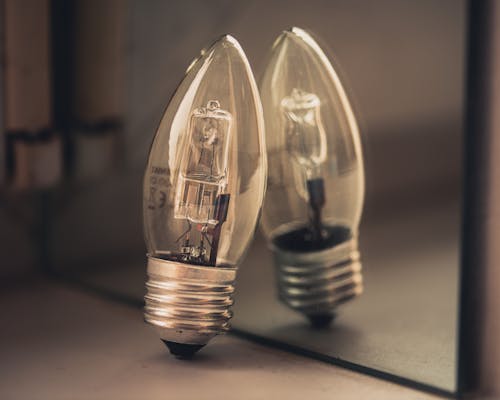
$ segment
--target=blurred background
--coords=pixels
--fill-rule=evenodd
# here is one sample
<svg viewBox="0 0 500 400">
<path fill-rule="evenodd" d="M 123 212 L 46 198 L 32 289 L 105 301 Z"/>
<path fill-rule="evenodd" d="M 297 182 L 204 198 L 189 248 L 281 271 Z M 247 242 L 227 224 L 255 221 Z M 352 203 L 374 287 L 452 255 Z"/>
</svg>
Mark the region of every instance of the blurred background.
<svg viewBox="0 0 500 400">
<path fill-rule="evenodd" d="M 266 53 L 280 32 L 293 24 L 310 30 L 323 40 L 339 69 L 359 120 L 365 154 L 367 192 L 364 222 L 394 214 L 400 210 L 414 210 L 439 204 L 458 204 L 461 179 L 461 168 L 464 36 L 464 2 L 455 0 L 414 2 L 401 0 L 363 1 L 255 1 L 251 2 L 186 0 L 181 2 L 109 0 L 1 0 L 0 125 L 0 273 L 3 278 L 43 270 L 93 270 L 137 258 L 140 269 L 144 255 L 141 213 L 141 181 L 149 146 L 164 109 L 188 65 L 201 48 L 221 34 L 229 32 L 240 41 L 257 75 L 262 69 Z"/>
</svg>

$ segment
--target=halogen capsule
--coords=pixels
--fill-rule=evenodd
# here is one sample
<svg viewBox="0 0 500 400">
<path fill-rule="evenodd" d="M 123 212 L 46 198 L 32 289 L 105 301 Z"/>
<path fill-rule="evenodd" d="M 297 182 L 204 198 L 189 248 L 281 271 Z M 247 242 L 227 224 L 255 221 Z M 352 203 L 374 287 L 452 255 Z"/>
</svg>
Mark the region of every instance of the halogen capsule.
<svg viewBox="0 0 500 400">
<path fill-rule="evenodd" d="M 236 270 L 252 238 L 262 203 L 267 172 L 262 109 L 255 81 L 246 56 L 236 40 L 230 36 L 224 36 L 203 53 L 189 68 L 166 110 L 152 144 L 144 179 L 144 225 L 148 256 L 148 275 L 145 311 L 145 320 L 156 328 L 161 338 L 173 354 L 183 357 L 191 356 L 214 336 L 228 330 Z"/>
<path fill-rule="evenodd" d="M 338 305 L 362 293 L 362 279 L 358 248 L 358 230 L 364 199 L 364 177 L 362 153 L 356 120 L 339 78 L 321 48 L 308 33 L 298 28 L 293 28 L 282 33 L 275 43 L 261 80 L 260 90 L 264 113 L 269 171 L 268 184 L 261 225 L 275 257 L 279 297 L 286 305 L 306 315 L 314 325 L 322 326 L 330 322 Z"/>
</svg>

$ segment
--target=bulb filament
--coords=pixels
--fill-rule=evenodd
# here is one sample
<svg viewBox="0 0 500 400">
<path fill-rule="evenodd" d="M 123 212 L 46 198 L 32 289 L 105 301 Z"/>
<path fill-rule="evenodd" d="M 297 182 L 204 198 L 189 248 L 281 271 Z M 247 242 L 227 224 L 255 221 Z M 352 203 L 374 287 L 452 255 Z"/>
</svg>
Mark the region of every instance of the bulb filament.
<svg viewBox="0 0 500 400">
<path fill-rule="evenodd" d="M 290 96 L 285 97 L 280 103 L 286 120 L 285 128 L 287 139 L 287 149 L 292 159 L 296 163 L 294 176 L 298 193 L 308 202 L 309 212 L 309 221 L 310 241 L 320 241 L 325 239 L 326 231 L 323 227 L 321 212 L 325 204 L 324 182 L 322 176 L 322 165 L 326 159 L 327 149 L 326 133 L 321 119 L 320 108 L 321 103 L 319 97 L 312 93 L 308 93 L 300 89 L 294 88 Z"/>
<path fill-rule="evenodd" d="M 181 242 L 179 252 L 168 254 L 169 258 L 178 261 L 202 265 L 216 265 L 219 242 L 222 225 L 225 221 L 227 216 L 230 194 L 224 193 L 227 185 L 227 169 L 229 140 L 232 117 L 228 111 L 221 109 L 218 100 L 210 100 L 205 107 L 194 110 L 190 119 L 187 132 L 187 144 L 184 148 L 175 196 L 174 218 L 186 221 L 186 230 L 176 241 Z"/>
</svg>

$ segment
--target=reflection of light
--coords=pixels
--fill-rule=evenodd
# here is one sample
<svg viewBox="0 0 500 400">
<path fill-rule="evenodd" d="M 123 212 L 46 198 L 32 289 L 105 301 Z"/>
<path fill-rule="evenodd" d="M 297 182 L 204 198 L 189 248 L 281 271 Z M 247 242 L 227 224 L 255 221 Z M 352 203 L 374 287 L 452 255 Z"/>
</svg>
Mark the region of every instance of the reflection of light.
<svg viewBox="0 0 500 400">
<path fill-rule="evenodd" d="M 357 240 L 364 195 L 363 161 L 357 124 L 341 83 L 328 59 L 311 36 L 301 29 L 294 28 L 283 33 L 274 44 L 269 63 L 262 77 L 260 89 L 265 117 L 269 163 L 269 181 L 262 221 L 262 226 L 274 252 L 278 271 L 278 288 L 280 298 L 289 306 L 304 313 L 315 323 L 327 323 L 337 306 L 362 292 L 362 282 Z"/>
<path fill-rule="evenodd" d="M 307 180 L 321 176 L 321 164 L 325 161 L 326 155 L 326 135 L 321 121 L 320 108 L 320 100 L 316 95 L 294 88 L 290 96 L 285 97 L 281 102 L 281 106 L 286 120 L 285 124 L 287 149 L 292 158 L 298 165 L 293 167 L 298 192 L 303 196 L 307 196 L 306 191 Z"/>
</svg>

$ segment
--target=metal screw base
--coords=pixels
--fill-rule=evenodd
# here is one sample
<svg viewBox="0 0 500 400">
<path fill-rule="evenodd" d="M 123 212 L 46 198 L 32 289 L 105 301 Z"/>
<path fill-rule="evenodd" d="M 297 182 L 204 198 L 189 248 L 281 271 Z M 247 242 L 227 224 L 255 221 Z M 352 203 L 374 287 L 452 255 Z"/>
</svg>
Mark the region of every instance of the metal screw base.
<svg viewBox="0 0 500 400">
<path fill-rule="evenodd" d="M 304 314 L 312 321 L 322 320 L 329 321 L 333 318 L 335 309 L 341 304 L 346 302 L 359 295 L 363 292 L 363 287 L 360 258 L 357 239 L 353 238 L 329 249 L 315 252 L 298 253 L 283 251 L 277 248 L 273 248 L 275 260 L 279 298 L 289 307 Z"/>
<path fill-rule="evenodd" d="M 236 268 L 229 268 L 198 266 L 165 260 L 148 256 L 147 277 L 144 314 L 145 320 L 154 327 L 163 341 L 179 344 L 194 345 L 205 345 L 211 338 L 228 330 L 230 326 L 228 321 L 232 316 L 230 308 L 233 303 L 232 295 L 234 291 L 233 285 L 236 275 Z"/>
</svg>

